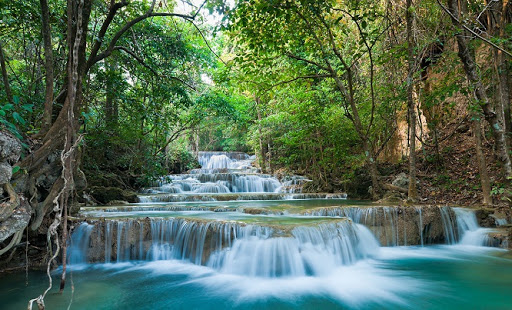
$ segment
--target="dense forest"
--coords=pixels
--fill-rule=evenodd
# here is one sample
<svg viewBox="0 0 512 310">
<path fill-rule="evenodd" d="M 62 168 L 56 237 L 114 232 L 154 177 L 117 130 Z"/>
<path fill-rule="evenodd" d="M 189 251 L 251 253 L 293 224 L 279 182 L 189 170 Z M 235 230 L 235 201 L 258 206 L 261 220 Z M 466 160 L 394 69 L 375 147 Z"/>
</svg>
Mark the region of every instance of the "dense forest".
<svg viewBox="0 0 512 310">
<path fill-rule="evenodd" d="M 398 204 L 430 203 L 485 206 L 509 210 L 512 197 L 511 133 L 512 65 L 512 4 L 506 0 L 238 0 L 234 1 L 108 0 L 0 1 L 0 61 L 2 78 L 0 92 L 0 257 L 2 266 L 11 266 L 31 243 L 35 267 L 67 252 L 46 252 L 47 244 L 61 245 L 69 234 L 68 220 L 82 205 L 105 204 L 113 200 L 136 200 L 135 192 L 156 182 L 162 176 L 198 168 L 197 151 L 234 151 L 257 155 L 255 163 L 261 172 L 279 176 L 300 175 L 312 180 L 305 185 L 305 192 L 347 193 L 349 197 Z"/>
</svg>

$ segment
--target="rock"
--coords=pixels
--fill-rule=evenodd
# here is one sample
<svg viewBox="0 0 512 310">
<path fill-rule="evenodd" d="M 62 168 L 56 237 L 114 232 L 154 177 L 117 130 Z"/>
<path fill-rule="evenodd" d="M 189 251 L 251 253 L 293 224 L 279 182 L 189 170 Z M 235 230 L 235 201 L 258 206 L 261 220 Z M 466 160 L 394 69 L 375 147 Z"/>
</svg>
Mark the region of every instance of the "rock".
<svg viewBox="0 0 512 310">
<path fill-rule="evenodd" d="M 387 191 L 382 199 L 378 200 L 377 203 L 382 204 L 396 204 L 400 205 L 404 203 L 404 198 L 400 193 L 392 191 Z"/>
<path fill-rule="evenodd" d="M 3 184 L 10 182 L 10 180 L 12 176 L 12 168 L 7 162 L 3 162 L 1 163 L 0 164 L 0 185 Z"/>
<path fill-rule="evenodd" d="M 10 133 L 5 131 L 0 131 L 0 162 L 6 161 L 11 164 L 16 163 L 19 159 L 22 149 L 20 141 Z"/>
<path fill-rule="evenodd" d="M 26 200 L 27 199 L 20 199 L 21 203 L 17 208 L 15 208 L 13 213 L 10 217 L 5 220 L 0 222 L 0 243 L 6 239 L 18 231 L 22 230 L 28 225 L 31 215 L 31 211 L 30 206 Z"/>
<path fill-rule="evenodd" d="M 97 186 L 95 187 L 91 187 L 89 194 L 96 200 L 101 203 L 106 204 L 112 201 L 118 200 L 119 201 L 126 201 L 132 203 L 138 202 L 138 198 L 135 192 L 115 187 L 101 187 Z"/>
<path fill-rule="evenodd" d="M 476 209 L 475 215 L 477 219 L 478 224 L 482 227 L 496 227 L 495 220 L 491 215 L 491 214 L 495 211 L 491 209 L 481 208 L 477 210 Z"/>
<path fill-rule="evenodd" d="M 111 201 L 107 204 L 113 206 L 118 205 L 125 205 L 129 204 L 129 202 L 122 200 L 113 200 Z"/>
<path fill-rule="evenodd" d="M 398 174 L 392 182 L 392 185 L 397 186 L 403 188 L 408 188 L 409 184 L 409 180 L 408 176 L 404 173 L 403 172 L 399 174 Z"/>
</svg>

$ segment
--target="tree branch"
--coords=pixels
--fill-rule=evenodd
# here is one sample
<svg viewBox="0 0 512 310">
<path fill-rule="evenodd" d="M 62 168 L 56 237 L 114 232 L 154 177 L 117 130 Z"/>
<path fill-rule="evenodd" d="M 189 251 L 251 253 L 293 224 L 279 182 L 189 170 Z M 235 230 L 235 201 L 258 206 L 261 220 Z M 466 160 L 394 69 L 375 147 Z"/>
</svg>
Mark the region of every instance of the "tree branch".
<svg viewBox="0 0 512 310">
<path fill-rule="evenodd" d="M 287 84 L 296 81 L 300 79 L 307 79 L 324 78 L 328 78 L 333 76 L 329 74 L 324 74 L 322 75 L 314 75 L 300 76 L 293 78 L 289 80 L 282 81 L 275 84 L 264 90 L 262 91 L 264 92 L 268 91 L 280 85 Z"/>
<path fill-rule="evenodd" d="M 199 33 L 209 49 L 223 64 L 227 66 L 226 62 L 223 61 L 213 50 L 208 42 L 208 41 L 205 37 L 202 32 L 196 24 L 192 21 L 189 22 L 196 28 L 196 29 Z"/>
<path fill-rule="evenodd" d="M 293 54 L 289 52 L 286 52 L 286 56 L 290 58 L 305 62 L 313 65 L 316 66 L 321 69 L 327 71 L 329 71 L 329 68 L 325 67 L 314 61 L 303 58 Z"/>
<path fill-rule="evenodd" d="M 194 20 L 199 12 L 199 9 L 193 16 L 182 14 L 177 13 L 157 12 L 153 12 L 156 1 L 157 0 L 153 0 L 150 8 L 146 13 L 135 18 L 126 23 L 122 28 L 115 33 L 108 46 L 106 50 L 94 57 L 90 57 L 87 63 L 86 70 L 87 71 L 96 63 L 111 55 L 115 47 L 117 42 L 123 34 L 136 24 L 148 18 L 153 17 L 179 17 L 188 20 Z M 108 23 L 106 27 L 108 28 Z"/>
<path fill-rule="evenodd" d="M 489 40 L 483 37 L 465 25 L 455 16 L 451 13 L 449 9 L 442 5 L 442 3 L 438 0 L 436 0 L 438 4 L 451 18 L 455 23 L 469 32 L 481 40 L 495 48 L 501 51 L 511 57 L 512 57 L 512 53 L 511 53 L 497 45 Z"/>
<path fill-rule="evenodd" d="M 99 31 L 93 47 L 92 48 L 90 55 L 87 61 L 87 68 L 89 68 L 94 64 L 93 62 L 96 57 L 99 50 L 103 42 L 106 32 L 118 10 L 127 5 L 128 5 L 128 1 L 124 0 L 118 3 L 113 3 L 109 10 L 109 12 Z"/>
</svg>

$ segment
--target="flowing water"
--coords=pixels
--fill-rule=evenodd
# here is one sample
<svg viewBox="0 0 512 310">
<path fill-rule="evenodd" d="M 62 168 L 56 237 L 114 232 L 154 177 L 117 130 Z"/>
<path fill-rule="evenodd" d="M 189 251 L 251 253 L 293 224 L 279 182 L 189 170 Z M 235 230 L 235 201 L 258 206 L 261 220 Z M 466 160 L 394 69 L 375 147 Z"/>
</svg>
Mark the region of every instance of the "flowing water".
<svg viewBox="0 0 512 310">
<path fill-rule="evenodd" d="M 64 295 L 57 294 L 55 288 L 46 298 L 47 309 L 66 309 L 71 303 L 71 309 L 509 309 L 512 304 L 512 262 L 508 251 L 486 246 L 495 244 L 489 235 L 493 229 L 479 227 L 474 211 L 469 209 L 433 206 L 411 207 L 380 206 L 347 200 L 343 194 L 301 194 L 301 186 L 307 179 L 293 175 L 280 180 L 272 176 L 259 174 L 251 165 L 253 158 L 243 153 L 200 152 L 199 161 L 203 167 L 185 175 L 175 175 L 164 178 L 154 187 L 145 190 L 140 203 L 127 205 L 82 208 L 81 216 L 88 221 L 78 221 L 70 239 L 69 260 L 74 293 L 69 282 Z M 1 309 L 25 309 L 28 300 L 37 296 L 46 288 L 47 280 L 42 272 L 3 275 L 0 281 Z M 56 281 L 59 274 L 58 269 L 52 273 Z"/>
</svg>

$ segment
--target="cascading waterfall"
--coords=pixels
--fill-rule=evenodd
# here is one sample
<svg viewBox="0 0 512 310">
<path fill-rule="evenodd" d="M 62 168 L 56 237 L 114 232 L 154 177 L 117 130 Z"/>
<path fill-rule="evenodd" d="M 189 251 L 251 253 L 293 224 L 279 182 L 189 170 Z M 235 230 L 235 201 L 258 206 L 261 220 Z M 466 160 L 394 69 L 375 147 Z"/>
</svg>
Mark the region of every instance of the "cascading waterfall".
<svg viewBox="0 0 512 310">
<path fill-rule="evenodd" d="M 140 202 L 156 202 L 163 197 L 151 196 L 157 194 L 214 194 L 237 193 L 297 193 L 301 192 L 301 186 L 308 180 L 303 177 L 297 176 L 288 176 L 282 185 L 276 178 L 271 175 L 257 173 L 256 169 L 252 167 L 252 163 L 255 159 L 255 156 L 249 156 L 248 154 L 236 152 L 231 153 L 227 152 L 199 152 L 198 157 L 198 161 L 203 168 L 191 170 L 189 174 L 171 175 L 162 178 L 156 187 L 146 189 L 143 193 L 151 195 L 141 197 Z"/>
<path fill-rule="evenodd" d="M 315 226 L 296 226 L 288 232 L 275 228 L 257 225 L 244 225 L 234 222 L 210 221 L 192 221 L 184 219 L 155 219 L 150 220 L 149 230 L 146 234 L 142 221 L 100 221 L 93 225 L 83 222 L 72 236 L 76 246 L 71 249 L 73 257 L 80 257 L 79 262 L 83 262 L 93 254 L 88 253 L 91 238 L 104 238 L 104 262 L 114 261 L 119 262 L 134 260 L 168 260 L 172 259 L 187 260 L 198 265 L 206 265 L 225 273 L 246 274 L 253 276 L 270 277 L 314 275 L 328 272 L 329 267 L 353 264 L 376 253 L 379 247 L 379 243 L 367 228 L 348 220 L 339 220 L 334 223 L 322 224 Z"/>
<path fill-rule="evenodd" d="M 71 236 L 70 263 L 146 261 L 178 260 L 205 266 L 224 274 L 265 278 L 286 277 L 325 276 L 340 266 L 355 264 L 359 261 L 378 256 L 380 246 L 425 245 L 445 243 L 450 244 L 485 245 L 488 230 L 479 227 L 474 211 L 466 209 L 431 206 L 406 207 L 368 206 L 361 207 L 353 206 L 321 207 L 306 209 L 289 218 L 290 223 L 267 224 L 288 213 L 288 209 L 251 209 L 240 203 L 239 208 L 226 205 L 207 207 L 208 203 L 202 204 L 190 203 L 194 206 L 174 204 L 160 205 L 138 205 L 98 208 L 88 215 L 114 218 L 82 223 Z M 243 153 L 199 152 L 198 159 L 202 167 L 187 174 L 171 175 L 162 179 L 158 186 L 145 191 L 146 195 L 139 196 L 141 202 L 193 202 L 262 200 L 347 198 L 344 194 L 320 194 L 299 193 L 302 186 L 310 180 L 297 176 L 285 177 L 282 184 L 272 175 L 257 174 L 251 164 L 255 157 Z M 152 212 L 183 212 L 183 215 L 165 215 L 161 218 L 143 213 Z M 128 211 L 141 218 L 113 219 Z M 262 213 L 256 224 L 251 224 L 250 216 L 257 217 L 258 212 Z"/>
<path fill-rule="evenodd" d="M 305 216 L 334 216 L 351 218 L 355 223 L 364 224 L 384 246 L 394 246 L 415 244 L 419 245 L 443 243 L 450 244 L 463 244 L 486 245 L 488 229 L 479 227 L 473 210 L 460 208 L 430 206 L 412 207 L 377 207 L 341 207 L 319 208 L 304 212 Z"/>
<path fill-rule="evenodd" d="M 74 232 L 71 236 L 70 241 L 69 254 L 68 258 L 70 264 L 76 264 L 87 263 L 86 257 L 86 253 L 89 245 L 89 241 L 92 230 L 94 226 L 87 223 L 82 223 Z"/>
<path fill-rule="evenodd" d="M 208 265 L 225 273 L 264 277 L 300 276 L 326 274 L 336 266 L 353 264 L 357 261 L 375 254 L 379 246 L 378 242 L 368 229 L 361 225 L 355 224 L 349 221 L 344 221 L 331 224 L 323 224 L 313 227 L 301 226 L 293 229 L 290 237 L 269 238 L 267 234 L 264 238 L 249 235 L 236 239 L 232 247 L 225 249 L 214 254 L 210 259 Z"/>
</svg>

